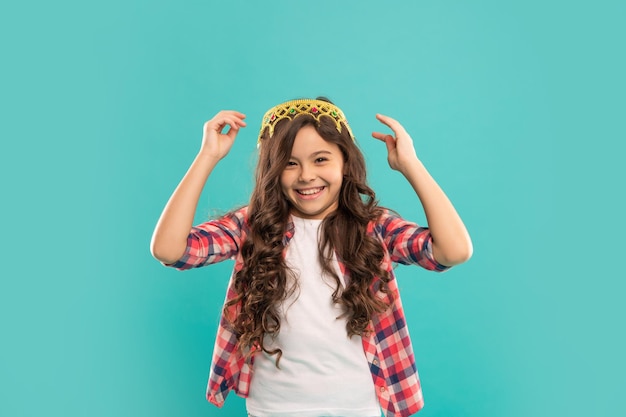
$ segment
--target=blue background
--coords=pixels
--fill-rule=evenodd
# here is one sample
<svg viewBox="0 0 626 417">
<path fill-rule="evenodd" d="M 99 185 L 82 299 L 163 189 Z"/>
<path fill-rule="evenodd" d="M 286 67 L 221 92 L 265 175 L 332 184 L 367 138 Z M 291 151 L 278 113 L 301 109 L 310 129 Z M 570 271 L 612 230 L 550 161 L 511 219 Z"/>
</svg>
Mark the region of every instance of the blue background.
<svg viewBox="0 0 626 417">
<path fill-rule="evenodd" d="M 397 269 L 427 403 L 420 416 L 608 416 L 617 414 L 626 383 L 624 323 L 624 237 L 623 168 L 626 60 L 624 53 L 626 6 L 623 1 L 345 1 L 341 2 L 75 1 L 6 3 L 0 10 L 0 180 L 2 185 L 0 312 L 0 416 L 245 416 L 245 402 L 232 394 L 222 411 L 205 402 L 204 394 L 218 316 L 232 263 L 182 273 L 164 268 L 149 255 L 149 239 L 160 212 L 199 149 L 203 123 L 221 109 L 237 109 L 247 114 L 249 125 L 211 177 L 199 204 L 197 222 L 246 202 L 252 187 L 256 137 L 262 114 L 274 104 L 294 97 L 327 95 L 343 109 L 366 156 L 371 183 L 382 203 L 423 224 L 424 215 L 406 180 L 387 166 L 383 145 L 369 136 L 379 128 L 373 114 L 382 112 L 400 120 L 413 137 L 419 156 L 453 201 L 472 235 L 475 251 L 471 261 L 441 275 L 406 266 Z"/>
</svg>

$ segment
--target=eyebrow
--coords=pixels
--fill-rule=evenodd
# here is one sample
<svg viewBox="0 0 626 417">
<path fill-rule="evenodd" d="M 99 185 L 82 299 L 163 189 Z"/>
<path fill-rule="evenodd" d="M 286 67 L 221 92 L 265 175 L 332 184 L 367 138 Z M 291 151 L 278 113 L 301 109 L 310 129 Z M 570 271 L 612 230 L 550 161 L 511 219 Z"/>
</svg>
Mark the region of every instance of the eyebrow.
<svg viewBox="0 0 626 417">
<path fill-rule="evenodd" d="M 322 151 L 318 151 L 311 154 L 310 156 L 316 156 L 320 154 L 332 154 L 332 152 L 325 150 L 320 150 Z"/>
<path fill-rule="evenodd" d="M 332 152 L 325 150 L 322 150 L 314 152 L 307 157 L 308 158 L 316 157 L 322 154 L 327 155 L 332 155 Z M 289 157 L 292 159 L 299 159 L 295 157 L 294 158 L 293 154 Z"/>
</svg>

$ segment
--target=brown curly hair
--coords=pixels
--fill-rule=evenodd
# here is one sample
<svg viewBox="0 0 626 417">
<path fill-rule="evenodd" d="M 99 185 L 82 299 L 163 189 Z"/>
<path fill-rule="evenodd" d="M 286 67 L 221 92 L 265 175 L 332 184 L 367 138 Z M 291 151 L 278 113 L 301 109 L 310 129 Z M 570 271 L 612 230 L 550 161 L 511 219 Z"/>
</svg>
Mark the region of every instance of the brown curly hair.
<svg viewBox="0 0 626 417">
<path fill-rule="evenodd" d="M 281 326 L 279 306 L 295 289 L 289 278 L 294 276 L 284 260 L 284 235 L 289 223 L 290 203 L 284 195 L 280 183 L 281 175 L 290 158 L 295 136 L 302 127 L 312 125 L 323 139 L 338 146 L 344 156 L 344 175 L 336 211 L 328 215 L 322 222 L 318 256 L 323 271 L 334 279 L 336 285 L 332 296 L 334 302 L 344 306 L 348 336 L 364 334 L 372 315 L 384 311 L 389 306 L 373 294 L 370 288 L 375 276 L 381 280 L 377 289 L 391 296 L 387 289 L 389 274 L 381 266 L 384 254 L 380 241 L 367 233 L 368 223 L 379 218 L 383 210 L 378 204 L 374 191 L 367 185 L 365 160 L 345 125 L 339 133 L 333 119 L 327 116 L 320 116 L 318 121 L 310 115 L 302 114 L 290 119 L 279 120 L 270 138 L 267 130 L 263 131 L 256 173 L 256 183 L 248 209 L 248 234 L 241 248 L 243 267 L 234 277 L 234 289 L 238 295 L 224 306 L 224 312 L 239 340 L 239 349 L 249 355 L 253 348 L 259 348 L 270 355 L 277 355 L 277 367 L 283 352 L 280 348 L 269 350 L 264 344 L 264 335 L 277 336 Z M 333 252 L 345 266 L 349 277 L 344 289 L 332 265 Z M 236 305 L 237 316 L 233 317 L 228 313 Z M 331 102 L 321 96 L 317 98 Z"/>
</svg>

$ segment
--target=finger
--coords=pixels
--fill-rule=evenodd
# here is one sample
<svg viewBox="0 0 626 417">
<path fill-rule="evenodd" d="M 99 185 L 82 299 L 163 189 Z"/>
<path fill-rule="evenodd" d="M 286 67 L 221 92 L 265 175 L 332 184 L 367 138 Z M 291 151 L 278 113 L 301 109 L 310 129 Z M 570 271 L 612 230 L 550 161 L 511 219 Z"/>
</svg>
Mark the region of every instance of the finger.
<svg viewBox="0 0 626 417">
<path fill-rule="evenodd" d="M 221 125 L 217 133 L 221 136 L 225 136 L 229 138 L 230 140 L 234 140 L 239 131 L 239 126 L 235 123 L 234 122 L 229 120 L 225 120 L 223 125 Z"/>
<path fill-rule="evenodd" d="M 373 132 L 372 135 L 374 138 L 379 140 L 385 143 L 387 150 L 388 154 L 392 152 L 396 149 L 397 145 L 396 140 L 392 135 L 380 133 L 378 132 Z"/>
<path fill-rule="evenodd" d="M 240 119 L 245 119 L 246 117 L 247 116 L 243 113 L 237 111 L 231 110 L 221 110 L 216 116 L 216 117 L 222 115 L 227 115 L 236 117 Z"/>
<path fill-rule="evenodd" d="M 207 121 L 204 126 L 205 131 L 210 130 L 211 130 L 215 131 L 219 133 L 224 127 L 227 123 L 226 122 L 226 118 L 222 115 L 216 115 L 215 117 L 210 120 Z"/>
<path fill-rule="evenodd" d="M 237 117 L 227 117 L 226 119 L 229 125 L 234 128 L 245 127 L 247 126 L 246 122 L 242 119 Z"/>
<path fill-rule="evenodd" d="M 231 127 L 235 127 L 235 126 L 239 127 L 243 127 L 247 126 L 246 122 L 244 121 L 245 117 L 246 116 L 242 114 L 237 112 L 233 112 L 230 114 L 228 114 L 228 120 L 235 123 L 231 124 Z"/>
<path fill-rule="evenodd" d="M 388 155 L 390 155 L 396 150 L 397 144 L 395 138 L 394 138 L 390 135 L 386 135 L 384 141 L 387 149 Z"/>
<path fill-rule="evenodd" d="M 206 126 L 219 132 L 228 124 L 232 127 L 245 127 L 246 125 L 244 120 L 246 116 L 242 113 L 234 111 L 219 111 L 212 119 L 205 123 Z"/>
<path fill-rule="evenodd" d="M 393 130 L 396 135 L 396 136 L 401 133 L 404 133 L 405 131 L 404 127 L 396 120 L 388 116 L 387 116 L 380 114 L 376 114 L 376 118 L 382 123 L 386 125 Z"/>
<path fill-rule="evenodd" d="M 387 137 L 391 137 L 391 139 L 396 140 L 391 135 L 384 133 L 377 132 L 373 132 L 371 136 L 383 142 L 387 141 Z"/>
<path fill-rule="evenodd" d="M 245 127 L 246 123 L 242 119 L 235 117 L 231 115 L 225 115 L 219 119 L 219 121 L 217 125 L 217 129 L 218 133 L 222 133 L 225 127 L 229 126 L 231 130 L 237 130 L 241 127 Z"/>
<path fill-rule="evenodd" d="M 229 122 L 227 118 L 224 117 L 219 119 L 213 127 L 215 131 L 219 134 L 223 134 L 229 125 Z"/>
<path fill-rule="evenodd" d="M 239 131 L 239 126 L 235 125 L 231 125 L 229 131 L 225 134 L 232 140 L 234 140 L 237 135 Z"/>
</svg>

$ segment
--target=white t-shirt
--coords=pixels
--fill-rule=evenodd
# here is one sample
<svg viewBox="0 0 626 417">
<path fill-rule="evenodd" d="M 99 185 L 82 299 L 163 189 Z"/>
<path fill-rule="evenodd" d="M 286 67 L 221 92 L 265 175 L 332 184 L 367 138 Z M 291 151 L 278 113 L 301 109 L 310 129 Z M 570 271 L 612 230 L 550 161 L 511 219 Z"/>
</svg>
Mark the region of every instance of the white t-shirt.
<svg viewBox="0 0 626 417">
<path fill-rule="evenodd" d="M 336 285 L 334 278 L 323 275 L 318 258 L 318 236 L 321 220 L 312 220 L 292 217 L 295 229 L 286 251 L 286 261 L 297 277 L 298 290 L 282 304 L 281 329 L 275 340 L 267 335 L 264 340 L 265 348 L 279 347 L 283 354 L 279 363 L 280 369 L 275 366 L 276 355 L 271 356 L 261 352 L 256 355 L 250 390 L 246 403 L 248 414 L 257 417 L 312 417 L 331 416 L 354 417 L 380 417 L 380 409 L 368 363 L 364 354 L 360 335 L 347 338 L 346 318 L 337 318 L 343 314 L 343 308 L 332 301 L 332 294 Z M 343 278 L 335 258 L 334 265 L 343 287 Z"/>
</svg>

